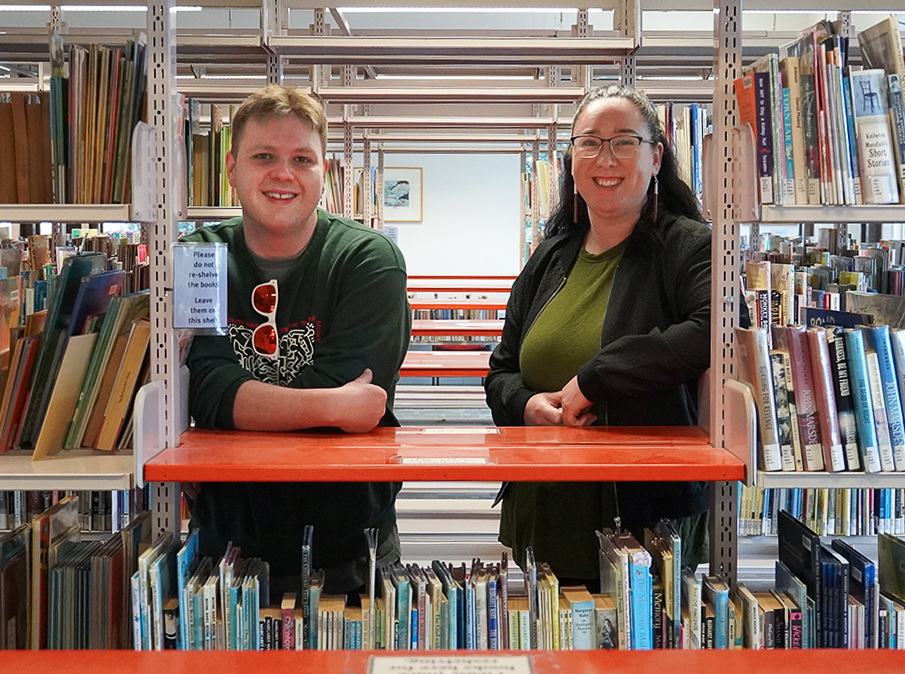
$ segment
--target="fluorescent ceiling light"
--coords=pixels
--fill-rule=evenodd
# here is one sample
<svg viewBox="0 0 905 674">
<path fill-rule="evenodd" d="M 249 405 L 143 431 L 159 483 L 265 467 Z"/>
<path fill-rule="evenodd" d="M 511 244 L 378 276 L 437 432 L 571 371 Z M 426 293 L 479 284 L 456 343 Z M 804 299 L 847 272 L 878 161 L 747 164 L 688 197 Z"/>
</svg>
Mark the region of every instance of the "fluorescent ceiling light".
<svg viewBox="0 0 905 674">
<path fill-rule="evenodd" d="M 426 81 L 437 80 L 534 80 L 537 79 L 530 75 L 495 75 L 491 76 L 483 75 L 443 75 L 439 74 L 435 75 L 387 75 L 378 73 L 375 79 L 384 80 L 422 80 Z"/>
<path fill-rule="evenodd" d="M 60 5 L 61 11 L 80 12 L 147 12 L 147 6 L 143 5 Z M 0 5 L 0 12 L 47 12 L 51 10 L 51 5 Z M 178 12 L 197 12 L 203 9 L 199 6 L 179 6 L 174 9 Z"/>
<path fill-rule="evenodd" d="M 337 10 L 345 14 L 362 13 L 480 13 L 558 13 L 575 11 L 575 8 L 538 8 L 486 7 L 339 7 Z"/>
<path fill-rule="evenodd" d="M 206 75 L 200 79 L 192 75 L 177 75 L 174 79 L 181 80 L 196 80 L 200 81 L 205 80 L 265 80 L 267 76 L 261 75 Z"/>
</svg>

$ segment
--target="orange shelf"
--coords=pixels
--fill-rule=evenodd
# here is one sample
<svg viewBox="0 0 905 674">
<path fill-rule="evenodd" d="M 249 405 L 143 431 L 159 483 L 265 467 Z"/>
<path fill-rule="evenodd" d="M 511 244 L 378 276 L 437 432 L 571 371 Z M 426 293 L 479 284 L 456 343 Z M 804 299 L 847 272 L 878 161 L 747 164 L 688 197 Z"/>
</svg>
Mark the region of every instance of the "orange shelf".
<svg viewBox="0 0 905 674">
<path fill-rule="evenodd" d="M 146 481 L 255 481 L 264 482 L 321 481 L 585 481 L 686 480 L 731 481 L 744 479 L 745 467 L 741 461 L 724 450 L 711 448 L 707 436 L 698 428 L 685 427 L 559 428 L 402 427 L 377 429 L 365 435 L 318 432 L 272 433 L 191 430 L 183 435 L 180 447 L 167 449 L 144 465 Z"/>
<path fill-rule="evenodd" d="M 489 371 L 489 365 L 490 351 L 476 351 L 437 352 L 433 351 L 408 351 L 400 369 L 400 377 L 485 377 Z"/>
<path fill-rule="evenodd" d="M 408 283 L 416 282 L 431 281 L 466 281 L 471 282 L 492 281 L 507 281 L 511 284 L 518 277 L 514 275 L 483 275 L 479 276 L 471 275 L 408 275 Z"/>
<path fill-rule="evenodd" d="M 410 299 L 409 303 L 412 310 L 470 310 L 474 309 L 487 310 L 505 310 L 507 305 L 506 301 L 482 299 Z"/>
<path fill-rule="evenodd" d="M 411 335 L 416 336 L 492 336 L 499 337 L 502 333 L 504 320 L 455 320 L 433 319 L 415 319 L 412 323 Z"/>
<path fill-rule="evenodd" d="M 511 292 L 512 281 L 503 279 L 498 280 L 482 279 L 444 280 L 440 279 L 410 280 L 406 289 L 410 293 L 432 292 L 441 293 L 452 293 L 461 292 L 470 293 L 474 292 L 483 293 L 507 293 Z"/>
<path fill-rule="evenodd" d="M 269 672 L 288 671 L 310 674 L 368 674 L 369 659 L 410 655 L 426 660 L 433 659 L 474 657 L 476 666 L 482 657 L 503 658 L 525 656 L 524 652 L 513 653 L 414 652 L 375 653 L 357 651 L 247 652 L 215 651 L 163 652 L 107 651 L 0 651 L 0 670 L 8 672 L 63 672 L 73 674 L 243 674 L 255 671 Z M 664 650 L 643 652 L 642 651 L 535 651 L 527 654 L 535 674 L 597 674 L 604 672 L 615 674 L 662 674 L 666 672 L 758 672 L 764 674 L 825 674 L 829 672 L 862 672 L 872 674 L 901 674 L 905 669 L 905 651 L 855 650 L 684 651 Z M 433 671 L 443 671 L 441 663 Z"/>
</svg>

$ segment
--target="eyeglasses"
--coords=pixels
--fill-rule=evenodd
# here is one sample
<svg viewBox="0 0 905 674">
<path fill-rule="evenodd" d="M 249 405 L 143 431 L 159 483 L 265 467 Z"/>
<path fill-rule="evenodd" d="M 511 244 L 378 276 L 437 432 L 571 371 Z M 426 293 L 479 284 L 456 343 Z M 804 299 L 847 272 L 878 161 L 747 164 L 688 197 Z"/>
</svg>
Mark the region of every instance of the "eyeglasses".
<svg viewBox="0 0 905 674">
<path fill-rule="evenodd" d="M 252 336 L 252 345 L 256 353 L 267 358 L 279 359 L 279 343 L 275 319 L 278 300 L 278 288 L 276 280 L 271 280 L 255 287 L 252 292 L 251 304 L 257 312 L 266 317 L 267 321 L 254 329 Z"/>
<path fill-rule="evenodd" d="M 583 134 L 571 138 L 570 140 L 575 152 L 580 158 L 593 159 L 598 156 L 604 144 L 608 144 L 612 153 L 616 158 L 625 159 L 634 158 L 638 153 L 642 143 L 647 143 L 654 146 L 656 142 L 647 140 L 637 135 L 618 135 L 611 138 L 602 138 L 592 135 Z"/>
</svg>

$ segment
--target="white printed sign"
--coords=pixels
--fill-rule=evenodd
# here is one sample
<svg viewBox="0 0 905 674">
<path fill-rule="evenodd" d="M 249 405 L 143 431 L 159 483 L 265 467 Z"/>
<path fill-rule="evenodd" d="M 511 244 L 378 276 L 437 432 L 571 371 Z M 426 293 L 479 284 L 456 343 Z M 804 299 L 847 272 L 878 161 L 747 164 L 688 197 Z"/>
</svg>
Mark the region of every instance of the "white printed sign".
<svg viewBox="0 0 905 674">
<path fill-rule="evenodd" d="M 174 273 L 174 328 L 179 329 L 190 329 L 199 333 L 220 334 L 226 329 L 227 320 L 227 245 L 222 243 L 194 242 L 178 242 L 173 245 Z"/>
<path fill-rule="evenodd" d="M 532 674 L 533 670 L 528 656 L 456 656 L 452 657 L 434 656 L 373 656 L 369 662 L 368 674 Z"/>
</svg>

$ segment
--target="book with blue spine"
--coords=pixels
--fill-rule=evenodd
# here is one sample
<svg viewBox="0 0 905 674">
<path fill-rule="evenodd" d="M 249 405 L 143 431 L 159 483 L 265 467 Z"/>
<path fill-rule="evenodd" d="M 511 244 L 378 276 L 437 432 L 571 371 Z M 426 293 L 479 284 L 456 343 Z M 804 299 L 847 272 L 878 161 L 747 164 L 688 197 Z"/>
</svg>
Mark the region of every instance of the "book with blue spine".
<svg viewBox="0 0 905 674">
<path fill-rule="evenodd" d="M 876 325 L 869 328 L 877 357 L 889 432 L 893 455 L 894 468 L 900 471 L 905 470 L 905 423 L 903 417 L 899 387 L 896 374 L 890 334 L 890 329 L 888 325 Z"/>
<path fill-rule="evenodd" d="M 626 533 L 616 535 L 618 541 L 627 552 L 629 560 L 630 580 L 631 625 L 633 650 L 651 650 L 653 646 L 652 622 L 653 618 L 651 564 L 651 554 L 641 546 L 632 534 Z"/>
<path fill-rule="evenodd" d="M 863 336 L 859 329 L 845 329 L 844 338 L 847 353 L 855 416 L 858 433 L 858 442 L 862 466 L 865 472 L 873 473 L 880 472 L 881 468 L 877 434 L 870 388 Z"/>
<path fill-rule="evenodd" d="M 877 437 L 877 441 L 881 470 L 885 472 L 890 472 L 895 470 L 892 441 L 886 406 L 878 355 L 874 345 L 873 332 L 866 327 L 861 329 L 865 351 L 865 359 L 867 366 L 868 383 L 870 387 Z"/>
<path fill-rule="evenodd" d="M 487 587 L 488 636 L 488 647 L 492 650 L 498 650 L 501 648 L 499 639 L 500 626 L 505 616 L 500 616 L 498 595 L 499 573 L 497 569 L 492 565 L 488 566 Z"/>
<path fill-rule="evenodd" d="M 475 650 L 477 646 L 476 621 L 476 601 L 474 584 L 470 580 L 464 584 L 465 596 L 465 614 L 466 618 L 465 625 L 465 650 Z"/>
<path fill-rule="evenodd" d="M 193 529 L 176 556 L 176 572 L 177 596 L 179 603 L 179 629 L 177 635 L 177 649 L 182 650 L 189 650 L 187 607 L 186 584 L 198 564 L 199 536 L 199 529 Z"/>
<path fill-rule="evenodd" d="M 729 649 L 729 643 L 729 606 L 729 586 L 720 576 L 704 576 L 702 584 L 702 598 L 713 606 L 715 627 L 714 634 L 714 649 Z"/>
</svg>

